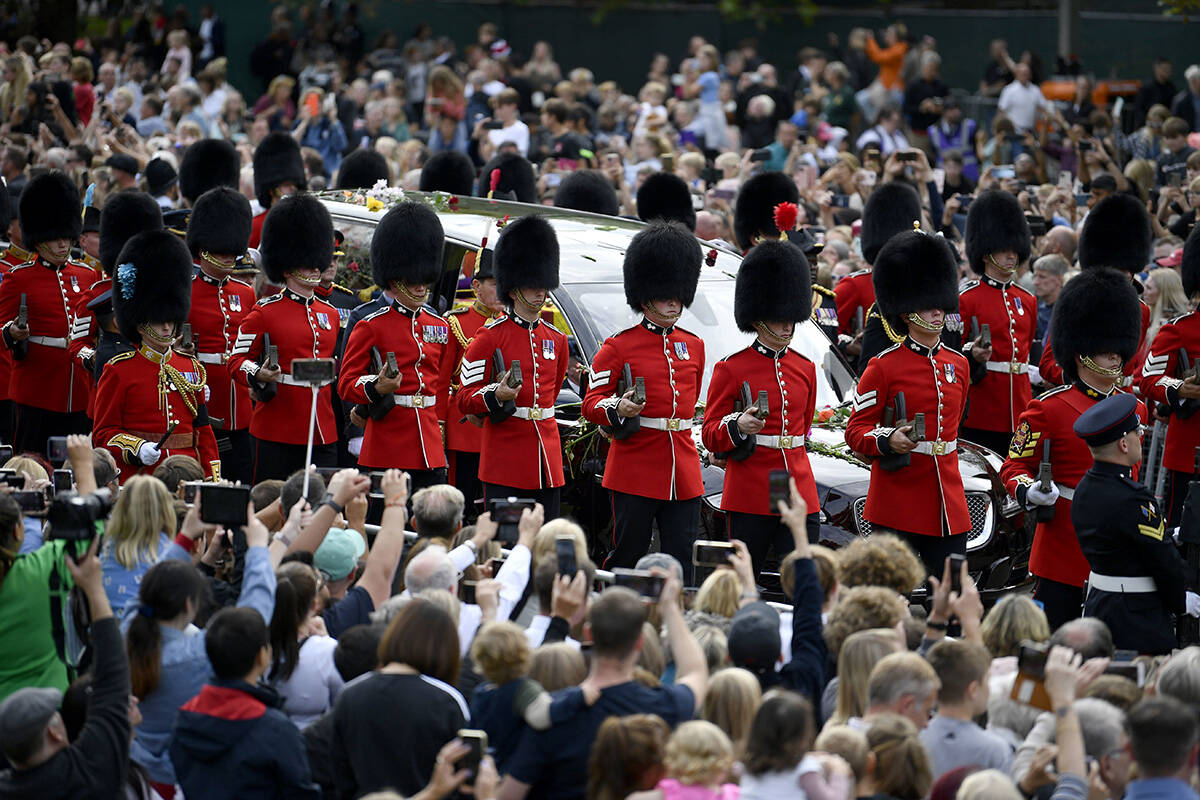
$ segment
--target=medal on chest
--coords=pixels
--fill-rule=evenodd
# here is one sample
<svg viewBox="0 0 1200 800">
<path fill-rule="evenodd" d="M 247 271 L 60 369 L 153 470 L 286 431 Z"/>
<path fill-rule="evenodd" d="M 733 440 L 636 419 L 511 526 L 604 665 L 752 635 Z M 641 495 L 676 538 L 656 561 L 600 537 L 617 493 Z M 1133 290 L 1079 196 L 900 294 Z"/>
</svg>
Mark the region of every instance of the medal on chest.
<svg viewBox="0 0 1200 800">
<path fill-rule="evenodd" d="M 323 330 L 328 331 L 332 329 L 328 314 L 323 312 L 317 312 L 315 315 L 318 325 Z"/>
<path fill-rule="evenodd" d="M 542 342 L 542 358 L 548 360 L 553 360 L 555 357 L 555 350 L 554 341 L 550 339 L 544 339 Z"/>
<path fill-rule="evenodd" d="M 679 341 L 674 343 L 675 352 L 677 357 L 682 360 L 690 360 L 690 356 L 686 342 Z"/>
<path fill-rule="evenodd" d="M 952 383 L 955 382 L 955 366 L 951 363 L 946 363 L 944 366 L 944 373 L 947 381 Z"/>
<path fill-rule="evenodd" d="M 447 326 L 433 325 L 424 325 L 422 328 L 422 340 L 427 343 L 436 344 L 448 344 L 448 332 Z"/>
<path fill-rule="evenodd" d="M 963 324 L 961 314 L 957 313 L 945 314 L 944 321 L 946 329 L 952 332 L 962 333 L 963 329 Z"/>
<path fill-rule="evenodd" d="M 231 295 L 228 299 L 229 308 L 233 311 L 238 312 L 242 311 L 242 303 L 239 295 Z"/>
<path fill-rule="evenodd" d="M 1013 302 L 1017 310 L 1018 314 L 1023 316 L 1025 312 L 1024 311 L 1022 302 L 1020 296 L 1013 296 Z"/>
<path fill-rule="evenodd" d="M 69 279 L 73 293 L 79 293 L 80 289 L 77 276 L 72 275 Z"/>
</svg>

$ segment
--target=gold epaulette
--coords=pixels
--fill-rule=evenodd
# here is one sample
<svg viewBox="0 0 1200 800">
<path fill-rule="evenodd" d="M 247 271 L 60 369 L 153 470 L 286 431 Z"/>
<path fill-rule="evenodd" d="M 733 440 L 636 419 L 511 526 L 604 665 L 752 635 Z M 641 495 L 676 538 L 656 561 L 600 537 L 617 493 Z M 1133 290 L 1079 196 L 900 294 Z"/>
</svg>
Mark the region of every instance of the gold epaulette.
<svg viewBox="0 0 1200 800">
<path fill-rule="evenodd" d="M 812 287 L 814 292 L 830 298 L 835 298 L 836 296 L 834 291 L 821 285 L 814 284 Z"/>
<path fill-rule="evenodd" d="M 105 364 L 109 365 L 133 358 L 137 354 L 133 349 L 115 354 Z"/>
</svg>

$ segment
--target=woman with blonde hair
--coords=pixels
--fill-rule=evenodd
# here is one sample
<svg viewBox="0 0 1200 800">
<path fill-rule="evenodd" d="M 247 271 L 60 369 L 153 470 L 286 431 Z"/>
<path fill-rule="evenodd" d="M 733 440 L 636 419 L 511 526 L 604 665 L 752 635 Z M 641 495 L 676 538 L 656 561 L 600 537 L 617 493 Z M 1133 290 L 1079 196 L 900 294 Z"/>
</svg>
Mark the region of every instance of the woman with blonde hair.
<svg viewBox="0 0 1200 800">
<path fill-rule="evenodd" d="M 1022 800 L 1023 795 L 1017 788 L 1012 779 L 1003 772 L 995 769 L 990 769 L 973 773 L 965 778 L 961 784 L 955 796 L 955 800 Z"/>
<path fill-rule="evenodd" d="M 120 617 L 128 605 L 137 601 L 138 587 L 145 572 L 158 562 L 167 549 L 177 530 L 177 520 L 172 496 L 162 481 L 148 475 L 135 475 L 125 482 L 105 527 L 105 536 L 100 558 L 103 572 L 105 588 L 115 615 Z"/>
<path fill-rule="evenodd" d="M 826 728 L 846 724 L 851 718 L 861 718 L 866 711 L 868 679 L 873 666 L 885 656 L 902 650 L 895 629 L 874 628 L 856 632 L 847 637 L 840 650 L 837 665 L 837 676 L 829 683 L 836 695 L 836 705 L 826 724 Z"/>
<path fill-rule="evenodd" d="M 711 676 L 708 689 L 701 710 L 700 717 L 716 725 L 728 735 L 739 758 L 744 753 L 751 726 L 762 700 L 762 691 L 757 677 L 747 670 L 734 667 L 720 670 Z"/>
<path fill-rule="evenodd" d="M 933 781 L 928 755 L 920 740 L 915 725 L 906 718 L 893 714 L 883 714 L 874 718 L 871 726 L 867 733 L 867 738 L 874 760 L 874 767 L 870 771 L 876 793 L 897 800 L 922 800 L 928 793 Z"/>
<path fill-rule="evenodd" d="M 292 123 L 296 116 L 296 107 L 291 95 L 295 86 L 295 79 L 288 75 L 282 73 L 270 81 L 267 92 L 260 97 L 251 111 L 254 117 L 267 117 L 270 130 L 290 132 Z"/>
<path fill-rule="evenodd" d="M 9 459 L 4 465 L 3 469 L 12 470 L 26 477 L 28 484 L 35 484 L 40 481 L 49 481 L 49 474 L 44 466 L 35 458 L 25 455 L 19 455 Z"/>
<path fill-rule="evenodd" d="M 1151 309 L 1150 321 L 1145 338 L 1146 343 L 1153 342 L 1154 337 L 1163 324 L 1192 310 L 1194 306 L 1192 299 L 1188 297 L 1184 291 L 1180 273 L 1175 268 L 1159 267 L 1150 271 L 1146 280 L 1142 299 Z"/>
<path fill-rule="evenodd" d="M 3 83 L 0 87 L 0 116 L 8 120 L 14 110 L 24 104 L 27 88 L 32 81 L 32 74 L 27 59 L 20 55 L 13 55 L 5 58 L 3 62 Z"/>
<path fill-rule="evenodd" d="M 1148 199 L 1150 189 L 1154 187 L 1156 164 L 1151 160 L 1142 158 L 1129 161 L 1124 168 L 1123 173 L 1129 182 L 1137 189 L 1140 198 L 1144 203 Z"/>
<path fill-rule="evenodd" d="M 730 569 L 717 569 L 701 584 L 692 607 L 692 613 L 707 613 L 731 619 L 740 606 L 741 583 L 736 573 Z"/>
<path fill-rule="evenodd" d="M 611 717 L 605 720 L 598 730 L 592 746 L 589 764 L 587 788 L 587 800 L 624 800 L 633 793 L 643 791 L 657 784 L 663 773 L 664 748 L 671 732 L 665 721 L 656 715 L 646 714 L 636 714 L 623 717 Z"/>
<path fill-rule="evenodd" d="M 1012 594 L 1002 597 L 983 619 L 981 629 L 983 642 L 994 659 L 1017 655 L 1021 641 L 1045 642 L 1049 640 L 1051 631 L 1045 614 L 1029 596 Z"/>
<path fill-rule="evenodd" d="M 630 795 L 628 800 L 736 800 L 740 794 L 737 784 L 725 783 L 734 762 L 733 746 L 728 736 L 715 724 L 702 720 L 693 720 L 680 724 L 667 741 L 663 758 L 667 776 L 658 781 L 655 789 Z"/>
</svg>

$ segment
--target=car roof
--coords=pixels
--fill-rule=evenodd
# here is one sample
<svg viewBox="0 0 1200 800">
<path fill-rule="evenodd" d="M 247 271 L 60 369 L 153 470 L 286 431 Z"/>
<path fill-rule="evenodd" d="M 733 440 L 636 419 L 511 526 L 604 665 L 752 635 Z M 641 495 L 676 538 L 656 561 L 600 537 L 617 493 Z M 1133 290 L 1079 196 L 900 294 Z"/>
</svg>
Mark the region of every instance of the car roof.
<svg viewBox="0 0 1200 800">
<path fill-rule="evenodd" d="M 631 239 L 647 224 L 638 220 L 538 205 L 460 196 L 451 204 L 449 194 L 403 191 L 403 197 L 424 202 L 437 210 L 447 238 L 472 246 L 478 246 L 486 231 L 489 248 L 494 248 L 497 236 L 495 222 L 506 217 L 517 217 L 535 213 L 543 215 L 554 228 L 560 245 L 560 280 L 562 284 L 623 282 L 622 265 L 625 250 Z M 374 211 L 351 199 L 357 195 L 339 191 L 318 192 L 333 215 L 376 224 L 386 212 L 387 206 Z M 703 264 L 701 272 L 701 280 L 733 280 L 742 259 L 739 255 L 700 239 L 704 254 L 716 249 L 715 265 Z"/>
</svg>

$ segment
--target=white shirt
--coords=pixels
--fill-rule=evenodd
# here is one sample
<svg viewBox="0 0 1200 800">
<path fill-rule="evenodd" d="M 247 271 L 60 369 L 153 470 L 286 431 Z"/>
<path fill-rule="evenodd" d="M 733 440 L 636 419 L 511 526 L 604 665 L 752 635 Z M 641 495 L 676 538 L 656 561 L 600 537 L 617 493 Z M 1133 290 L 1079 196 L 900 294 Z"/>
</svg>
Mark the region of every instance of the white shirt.
<svg viewBox="0 0 1200 800">
<path fill-rule="evenodd" d="M 501 129 L 487 131 L 488 139 L 494 147 L 499 148 L 503 143 L 510 142 L 515 143 L 522 157 L 527 156 L 530 143 L 530 132 L 528 126 L 520 120 L 515 120 L 513 124 Z"/>
<path fill-rule="evenodd" d="M 271 683 L 283 699 L 282 710 L 297 727 L 302 730 L 331 708 L 344 687 L 344 682 L 334 663 L 333 656 L 338 641 L 328 636 L 310 636 L 301 643 L 297 665 L 286 681 Z"/>
<path fill-rule="evenodd" d="M 1004 87 L 999 97 L 998 104 L 999 110 L 1005 113 L 1013 123 L 1018 133 L 1032 129 L 1035 123 L 1037 109 L 1050 109 L 1050 104 L 1043 95 L 1039 87 L 1033 84 L 1023 85 L 1016 80 Z"/>
<path fill-rule="evenodd" d="M 541 646 L 544 642 L 548 627 L 552 617 L 544 614 L 539 614 L 533 618 L 529 625 L 525 630 L 525 635 L 530 647 L 534 649 Z M 565 641 L 579 650 L 581 644 L 576 640 L 568 636 Z"/>
<path fill-rule="evenodd" d="M 530 576 L 531 551 L 523 545 L 515 545 L 494 578 L 501 583 L 496 619 L 506 621 L 522 597 Z M 461 607 L 459 617 L 459 631 L 460 655 L 465 657 L 482 620 L 482 609 L 476 604 L 463 603 Z M 472 551 L 464 545 L 451 552 L 451 559 L 457 567 L 463 555 L 455 556 L 461 550 Z"/>
<path fill-rule="evenodd" d="M 898 129 L 890 134 L 880 126 L 876 125 L 864 132 L 858 139 L 856 143 L 856 149 L 860 151 L 868 144 L 874 143 L 879 145 L 881 153 L 885 157 L 896 151 L 908 149 L 908 143 L 904 135 Z"/>
</svg>

